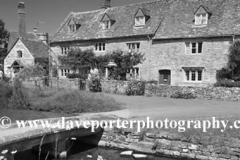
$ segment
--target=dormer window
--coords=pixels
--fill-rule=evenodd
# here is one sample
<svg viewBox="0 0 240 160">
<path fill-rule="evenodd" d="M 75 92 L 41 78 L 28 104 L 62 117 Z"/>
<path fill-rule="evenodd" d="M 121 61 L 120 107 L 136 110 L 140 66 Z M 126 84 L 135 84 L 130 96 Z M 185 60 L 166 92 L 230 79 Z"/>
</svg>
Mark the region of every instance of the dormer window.
<svg viewBox="0 0 240 160">
<path fill-rule="evenodd" d="M 211 14 L 211 12 L 205 7 L 201 5 L 194 14 L 195 14 L 195 25 L 202 26 L 202 25 L 204 26 L 208 24 L 208 19 L 210 18 Z"/>
<path fill-rule="evenodd" d="M 139 17 L 135 17 L 135 26 L 144 26 L 145 24 L 145 17 L 143 16 Z"/>
<path fill-rule="evenodd" d="M 208 14 L 204 13 L 206 14 L 196 14 L 195 21 L 195 25 L 207 25 L 208 19 Z"/>
<path fill-rule="evenodd" d="M 69 27 L 69 32 L 76 32 L 80 27 L 81 26 L 79 20 L 80 22 L 80 20 L 72 18 L 69 23 L 68 25 Z"/>
<path fill-rule="evenodd" d="M 134 17 L 135 17 L 135 26 L 138 27 L 144 26 L 149 18 L 151 17 L 149 16 L 148 15 L 148 11 L 142 8 L 139 8 L 137 12 Z"/>
<path fill-rule="evenodd" d="M 113 17 L 105 13 L 101 21 L 102 23 L 102 29 L 110 29 L 112 25 L 113 25 L 115 21 Z"/>
<path fill-rule="evenodd" d="M 75 32 L 76 30 L 76 25 L 69 25 L 69 28 L 70 32 Z"/>
<path fill-rule="evenodd" d="M 103 23 L 103 29 L 110 29 L 111 25 L 111 21 L 105 21 L 101 22 Z"/>
</svg>

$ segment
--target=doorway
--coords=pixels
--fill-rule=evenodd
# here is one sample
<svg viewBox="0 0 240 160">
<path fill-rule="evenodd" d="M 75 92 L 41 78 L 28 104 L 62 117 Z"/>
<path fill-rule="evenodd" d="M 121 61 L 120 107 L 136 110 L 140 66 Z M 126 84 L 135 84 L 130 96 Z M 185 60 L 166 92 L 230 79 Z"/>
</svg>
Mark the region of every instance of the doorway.
<svg viewBox="0 0 240 160">
<path fill-rule="evenodd" d="M 159 84 L 171 85 L 171 70 L 159 70 Z"/>
</svg>

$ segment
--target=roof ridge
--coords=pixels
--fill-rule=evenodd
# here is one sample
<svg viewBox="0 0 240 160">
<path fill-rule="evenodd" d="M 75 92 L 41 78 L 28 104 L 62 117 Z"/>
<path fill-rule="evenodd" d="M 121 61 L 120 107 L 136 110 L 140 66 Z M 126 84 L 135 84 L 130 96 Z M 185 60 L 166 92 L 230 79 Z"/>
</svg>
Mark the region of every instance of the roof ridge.
<svg viewBox="0 0 240 160">
<path fill-rule="evenodd" d="M 105 13 L 108 9 L 109 10 L 122 7 L 127 7 L 135 5 L 147 4 L 154 3 L 162 1 L 169 1 L 167 0 L 152 0 L 154 1 L 142 2 L 136 3 L 125 5 L 120 6 L 116 6 L 105 9 L 98 9 L 89 11 L 77 12 L 71 12 L 75 15 L 73 16 L 77 16 L 74 14 L 84 14 L 97 12 L 101 11 L 105 11 Z"/>
</svg>

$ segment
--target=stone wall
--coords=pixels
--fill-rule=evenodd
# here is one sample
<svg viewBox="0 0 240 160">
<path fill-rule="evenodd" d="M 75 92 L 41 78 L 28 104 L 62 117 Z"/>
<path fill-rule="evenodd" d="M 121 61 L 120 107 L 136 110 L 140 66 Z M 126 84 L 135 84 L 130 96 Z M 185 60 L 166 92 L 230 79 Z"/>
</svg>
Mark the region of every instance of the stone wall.
<svg viewBox="0 0 240 160">
<path fill-rule="evenodd" d="M 144 66 L 148 68 L 148 70 L 144 70 L 142 74 L 144 80 L 159 80 L 159 70 L 171 70 L 171 85 L 190 86 L 206 86 L 206 84 L 212 84 L 216 82 L 216 71 L 220 69 L 225 66 L 228 60 L 227 55 L 228 57 L 228 49 L 232 40 L 229 38 L 210 38 L 212 39 L 206 38 L 197 38 L 199 39 L 194 39 L 158 40 L 153 41 L 153 44 L 147 58 L 146 62 L 144 62 Z M 203 74 L 201 82 L 187 82 L 185 72 L 181 67 L 204 67 Z M 192 54 L 190 49 L 186 49 L 186 42 L 203 42 L 202 50 L 202 54 Z M 145 64 L 148 63 L 148 66 Z"/>
<path fill-rule="evenodd" d="M 102 92 L 116 94 L 125 94 L 127 89 L 129 81 L 128 83 L 128 81 L 124 81 L 110 80 L 112 81 L 108 80 L 110 81 L 101 81 L 102 91 Z"/>
<path fill-rule="evenodd" d="M 159 85 L 151 84 L 147 84 L 145 88 L 145 95 L 148 96 L 170 97 L 171 97 L 171 95 L 179 91 L 181 92 L 188 93 L 192 93 L 199 99 L 215 100 L 232 101 L 239 101 L 240 99 L 240 88 L 236 88 L 216 87 L 195 87 L 177 86 Z"/>
<path fill-rule="evenodd" d="M 51 87 L 57 88 L 72 89 L 76 89 L 76 90 L 80 89 L 79 83 L 79 79 L 62 79 L 52 78 L 49 80 L 45 81 L 45 79 L 28 80 L 27 80 L 23 82 L 24 85 L 29 87 L 42 86 L 47 86 L 46 84 L 50 84 L 48 86 Z"/>
<path fill-rule="evenodd" d="M 113 128 L 114 129 L 105 128 L 103 134 L 98 137 L 93 137 L 89 138 L 83 137 L 81 141 L 94 144 L 98 143 L 98 146 L 116 149 L 121 149 L 125 151 L 131 151 L 148 155 L 149 154 L 159 156 L 171 157 L 191 159 L 206 160 L 240 160 L 240 141 L 238 138 L 228 137 L 214 136 L 210 136 L 207 134 L 202 136 L 196 135 L 191 135 L 191 138 L 188 137 L 181 133 L 170 132 L 164 131 L 157 132 L 151 131 L 138 133 L 133 130 Z"/>
</svg>

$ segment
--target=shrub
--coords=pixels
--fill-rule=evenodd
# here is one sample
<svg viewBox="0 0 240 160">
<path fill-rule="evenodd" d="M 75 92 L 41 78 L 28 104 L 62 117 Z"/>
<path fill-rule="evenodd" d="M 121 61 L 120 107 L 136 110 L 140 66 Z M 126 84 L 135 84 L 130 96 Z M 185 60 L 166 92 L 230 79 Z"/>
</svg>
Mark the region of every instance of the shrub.
<svg viewBox="0 0 240 160">
<path fill-rule="evenodd" d="M 11 102 L 10 106 L 11 108 L 24 109 L 28 109 L 29 107 L 29 102 L 28 95 L 27 91 L 28 92 L 26 88 L 25 88 L 20 80 L 16 78 L 14 81 L 13 90 L 13 94 L 11 98 L 12 99 Z"/>
<path fill-rule="evenodd" d="M 145 83 L 144 81 L 140 81 L 132 80 L 133 81 L 129 81 L 126 91 L 126 92 L 125 94 L 129 96 L 134 95 L 144 95 L 145 91 Z"/>
<path fill-rule="evenodd" d="M 3 81 L 0 81 L 0 107 L 8 107 L 9 104 L 12 96 L 13 94 L 13 88 L 7 83 Z"/>
<path fill-rule="evenodd" d="M 88 87 L 91 92 L 101 92 L 101 86 L 99 74 L 95 74 L 93 73 L 91 74 L 90 75 L 88 81 Z"/>
<path fill-rule="evenodd" d="M 225 79 L 223 80 L 218 80 L 217 84 L 216 82 L 214 86 L 217 87 L 240 87 L 240 81 L 236 81 Z"/>
<path fill-rule="evenodd" d="M 178 99 L 196 99 L 196 96 L 192 93 L 188 92 L 184 92 L 178 91 L 171 95 L 171 98 Z"/>
</svg>

